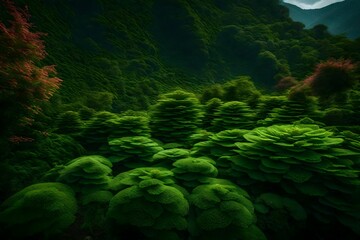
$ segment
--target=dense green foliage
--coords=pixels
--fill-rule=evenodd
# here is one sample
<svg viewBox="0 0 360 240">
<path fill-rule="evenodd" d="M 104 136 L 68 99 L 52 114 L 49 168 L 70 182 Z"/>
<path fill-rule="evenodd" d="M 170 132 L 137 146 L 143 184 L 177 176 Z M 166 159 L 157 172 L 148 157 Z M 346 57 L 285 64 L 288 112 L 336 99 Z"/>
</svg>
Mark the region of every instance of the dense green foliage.
<svg viewBox="0 0 360 240">
<path fill-rule="evenodd" d="M 111 169 L 112 165 L 110 161 L 101 156 L 93 155 L 91 156 L 85 156 L 74 159 L 66 164 L 59 172 L 59 176 L 57 180 L 61 182 L 65 183 L 69 185 L 76 191 L 85 193 L 103 189 L 107 188 L 111 178 L 107 175 L 110 175 L 112 171 Z"/>
<path fill-rule="evenodd" d="M 255 225 L 256 219 L 254 211 L 254 207 L 252 203 L 249 199 L 250 198 L 246 191 L 231 183 L 224 182 L 217 184 L 201 185 L 195 188 L 189 197 L 190 203 L 194 206 L 194 210 L 193 214 L 195 218 L 190 229 L 190 232 L 194 239 L 220 239 L 226 236 L 227 239 L 240 239 L 257 240 L 266 239 L 263 233 Z"/>
<path fill-rule="evenodd" d="M 80 1 L 65 0 L 59 1 L 31 1 L 17 0 L 18 5 L 28 4 L 36 30 L 48 33 L 44 38 L 49 55 L 48 61 L 56 64 L 59 75 L 64 81 L 59 94 L 63 102 L 68 103 L 77 101 L 95 110 L 112 110 L 137 109 L 146 108 L 161 90 L 180 85 L 198 89 L 201 85 L 233 79 L 239 75 L 250 75 L 258 85 L 271 87 L 282 77 L 292 75 L 300 79 L 305 77 L 319 60 L 325 60 L 331 57 L 351 57 L 353 61 L 359 60 L 359 54 L 353 50 L 357 44 L 343 37 L 334 37 L 328 34 L 321 36 L 314 30 L 305 30 L 302 24 L 293 22 L 288 15 L 288 11 L 285 7 L 279 6 L 277 1 L 228 1 L 224 3 L 217 1 L 194 2 L 187 0 L 174 0 L 170 1 L 156 0 L 139 1 L 136 5 L 129 1 L 106 1 L 102 0 Z"/>
<path fill-rule="evenodd" d="M 155 104 L 151 110 L 151 119 L 150 124 L 152 131 L 152 136 L 166 143 L 171 143 L 175 142 L 182 143 L 188 143 L 190 135 L 196 132 L 201 122 L 202 113 L 201 110 L 201 106 L 194 94 L 193 94 L 178 90 L 174 92 L 163 95 L 159 101 Z"/>
<path fill-rule="evenodd" d="M 2 236 L 13 236 L 20 239 L 36 236 L 42 239 L 44 239 L 51 235 L 55 235 L 60 233 L 75 221 L 75 216 L 77 209 L 76 199 L 71 188 L 61 183 L 39 183 L 25 188 L 13 195 L 1 204 L 0 220 L 1 224 Z"/>
<path fill-rule="evenodd" d="M 243 102 L 232 101 L 226 103 L 219 107 L 217 112 L 213 121 L 214 129 L 218 131 L 229 129 L 248 129 L 252 127 L 254 116 L 253 112 L 247 104 Z"/>
<path fill-rule="evenodd" d="M 0 136 L 0 238 L 10 234 L 9 239 L 91 239 L 95 240 L 140 239 L 168 240 L 221 239 L 237 240 L 332 239 L 335 235 L 347 240 L 359 239 L 360 233 L 360 152 L 359 51 L 358 42 L 339 36 L 332 36 L 319 27 L 305 31 L 302 24 L 290 21 L 286 8 L 279 6 L 278 0 L 206 1 L 176 0 L 108 0 L 39 0 L 29 1 L 17 0 L 16 5 L 28 4 L 35 28 L 49 33 L 44 38 L 49 55 L 45 61 L 56 63 L 64 86 L 33 120 L 32 125 L 18 127 L 12 136 Z M 8 14 L 0 7 L 0 19 L 8 19 Z"/>
</svg>

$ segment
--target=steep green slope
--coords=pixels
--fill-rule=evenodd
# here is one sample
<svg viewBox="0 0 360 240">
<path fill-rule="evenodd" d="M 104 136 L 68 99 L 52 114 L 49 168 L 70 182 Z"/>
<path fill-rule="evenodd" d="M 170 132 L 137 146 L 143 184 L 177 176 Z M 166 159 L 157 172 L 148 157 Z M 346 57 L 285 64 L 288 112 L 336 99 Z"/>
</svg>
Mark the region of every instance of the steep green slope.
<svg viewBox="0 0 360 240">
<path fill-rule="evenodd" d="M 229 80 L 239 75 L 249 75 L 261 87 L 270 88 L 282 77 L 292 75 L 300 79 L 304 78 L 320 60 L 332 57 L 351 57 L 359 60 L 358 54 L 352 50 L 355 43 L 344 38 L 332 37 L 320 30 L 304 30 L 303 25 L 294 22 L 289 18 L 287 9 L 279 4 L 278 0 L 269 1 L 261 0 L 231 1 L 209 0 L 200 1 L 180 0 L 126 0 L 122 1 L 110 0 L 37 0 L 31 1 L 19 0 L 15 2 L 20 6 L 27 4 L 36 30 L 48 33 L 45 39 L 48 54 L 47 63 L 56 64 L 59 75 L 64 81 L 56 102 L 61 104 L 78 102 L 101 111 L 95 103 L 107 98 L 113 111 L 121 111 L 129 108 L 136 109 L 144 109 L 153 101 L 159 92 L 179 87 L 196 91 L 206 84 Z"/>
</svg>

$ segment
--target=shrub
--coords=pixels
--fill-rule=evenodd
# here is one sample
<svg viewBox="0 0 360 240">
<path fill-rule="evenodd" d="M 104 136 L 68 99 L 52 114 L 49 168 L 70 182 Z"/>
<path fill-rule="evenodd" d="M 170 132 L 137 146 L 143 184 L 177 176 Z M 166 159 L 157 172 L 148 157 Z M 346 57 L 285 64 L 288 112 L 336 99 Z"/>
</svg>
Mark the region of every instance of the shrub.
<svg viewBox="0 0 360 240">
<path fill-rule="evenodd" d="M 305 209 L 295 200 L 287 197 L 283 197 L 277 194 L 271 193 L 263 193 L 257 197 L 254 203 L 255 210 L 258 221 L 258 226 L 267 233 L 267 237 L 273 239 L 292 239 L 296 238 L 300 231 L 304 231 L 304 224 L 307 219 L 307 213 Z"/>
<path fill-rule="evenodd" d="M 329 108 L 325 110 L 324 113 L 322 120 L 326 125 L 331 126 L 336 126 L 351 125 L 352 117 L 353 113 L 351 110 L 344 108 Z"/>
<path fill-rule="evenodd" d="M 85 194 L 93 192 L 98 190 L 107 189 L 110 181 L 110 175 L 112 171 L 112 165 L 110 161 L 105 158 L 101 156 L 95 155 L 88 155 L 90 156 L 85 156 L 74 159 L 66 164 L 59 172 L 58 181 L 65 183 L 72 187 L 76 191 Z"/>
<path fill-rule="evenodd" d="M 150 166 L 152 164 L 153 158 L 152 160 L 153 155 L 164 149 L 159 146 L 157 142 L 154 141 L 149 138 L 141 136 L 135 136 L 133 137 L 126 137 L 113 139 L 109 141 L 109 149 L 110 147 L 109 158 L 112 163 L 116 163 L 115 167 L 117 171 L 122 170 L 124 166 L 126 169 L 140 167 Z"/>
<path fill-rule="evenodd" d="M 189 201 L 191 206 L 191 217 L 189 220 L 189 229 L 192 239 L 243 239 L 254 240 L 267 239 L 261 230 L 255 226 L 256 218 L 253 205 L 248 194 L 243 190 L 234 184 L 224 181 L 220 183 L 201 185 L 194 189 L 189 197 Z"/>
<path fill-rule="evenodd" d="M 214 134 L 211 132 L 209 132 L 205 130 L 201 130 L 196 133 L 191 135 L 190 137 L 190 141 L 189 141 L 192 146 L 196 144 L 197 143 L 209 140 L 209 138 Z"/>
<path fill-rule="evenodd" d="M 189 158 L 179 159 L 173 163 L 174 168 L 171 170 L 174 174 L 175 178 L 178 179 L 182 186 L 192 188 L 198 186 L 208 178 L 217 177 L 218 171 L 215 166 L 215 161 L 207 158 L 201 157 L 203 158 L 199 158 L 187 157 Z"/>
<path fill-rule="evenodd" d="M 238 172 L 238 184 L 251 185 L 252 192 L 276 191 L 294 195 L 299 199 L 305 199 L 309 202 L 308 206 L 312 207 L 310 211 L 320 222 L 339 222 L 350 228 L 355 232 L 359 233 L 358 223 L 360 218 L 360 209 L 355 202 L 360 198 L 359 191 L 360 182 L 359 178 L 358 158 L 360 152 L 347 149 L 342 147 L 344 139 L 334 136 L 332 132 L 313 124 L 300 124 L 288 125 L 276 125 L 266 128 L 262 127 L 254 129 L 243 136 L 248 142 L 237 143 L 239 157 L 231 157 L 233 171 Z"/>
<path fill-rule="evenodd" d="M 323 99 L 327 99 L 330 97 L 347 90 L 351 88 L 356 82 L 356 78 L 352 74 L 356 67 L 350 60 L 345 60 L 343 59 L 337 60 L 332 59 L 325 62 L 318 64 L 314 72 L 311 76 L 304 80 L 305 84 L 309 86 L 314 94 L 319 97 Z"/>
<path fill-rule="evenodd" d="M 265 119 L 265 118 L 269 116 L 267 115 L 275 109 L 280 108 L 286 103 L 287 99 L 285 96 L 271 96 L 265 95 L 267 96 L 263 96 L 259 99 L 259 103 L 256 109 L 256 119 L 261 120 Z"/>
<path fill-rule="evenodd" d="M 138 116 L 124 116 L 122 117 L 108 120 L 109 125 L 113 126 L 112 127 L 110 135 L 110 138 L 117 138 L 126 137 L 139 136 L 150 137 L 150 130 L 148 124 L 148 119 L 144 117 Z"/>
<path fill-rule="evenodd" d="M 104 231 L 106 227 L 106 214 L 108 207 L 110 201 L 113 195 L 110 191 L 102 190 L 92 192 L 83 196 L 81 203 L 82 207 L 83 223 L 81 227 L 91 232 L 91 233 Z"/>
<path fill-rule="evenodd" d="M 230 158 L 236 155 L 236 152 L 233 151 L 237 149 L 235 143 L 238 142 L 245 141 L 243 135 L 248 132 L 248 130 L 233 129 L 229 130 L 225 130 L 211 136 L 209 140 L 195 144 L 191 151 L 191 155 L 196 157 L 205 156 L 215 160 L 217 168 L 219 172 L 219 176 L 223 177 L 227 177 L 232 176 L 231 163 Z"/>
<path fill-rule="evenodd" d="M 283 106 L 279 108 L 275 108 L 269 113 L 267 118 L 259 121 L 259 124 L 265 125 L 267 126 L 275 124 L 291 124 L 297 121 L 307 117 L 315 118 L 319 118 L 321 113 L 317 110 L 318 104 L 317 99 L 313 97 L 307 97 L 303 100 L 289 100 L 285 102 Z"/>
<path fill-rule="evenodd" d="M 140 169 L 136 169 L 120 174 L 121 177 L 115 177 L 114 181 L 118 182 L 117 187 L 120 191 L 111 199 L 107 215 L 108 220 L 116 221 L 115 228 L 123 227 L 126 231 L 129 227 L 134 227 L 148 238 L 165 239 L 170 236 L 175 237 L 173 239 L 179 239 L 178 231 L 186 230 L 187 226 L 186 216 L 189 210 L 189 205 L 184 195 L 183 190 L 181 192 L 173 183 L 175 182 L 171 178 L 172 174 L 170 171 L 153 168 L 144 168 Z"/>
<path fill-rule="evenodd" d="M 110 111 L 112 108 L 113 100 L 114 96 L 112 93 L 108 92 L 100 92 L 94 91 L 87 94 L 86 95 L 86 99 L 85 103 L 87 107 L 91 108 L 97 111 Z"/>
<path fill-rule="evenodd" d="M 56 131 L 57 133 L 68 134 L 75 134 L 80 132 L 82 125 L 82 124 L 79 113 L 78 112 L 70 111 L 66 111 L 68 112 L 61 113 L 58 118 L 57 125 L 56 123 L 57 127 Z"/>
<path fill-rule="evenodd" d="M 201 118 L 202 114 L 201 110 L 201 106 L 194 94 L 178 90 L 164 95 L 160 99 L 153 107 L 151 110 L 151 116 L 150 125 L 152 133 L 152 136 L 166 143 L 171 143 L 175 142 L 185 144 L 189 139 L 190 135 L 196 132 L 201 122 Z"/>
<path fill-rule="evenodd" d="M 251 78 L 247 76 L 240 76 L 233 80 L 227 82 L 223 85 L 224 93 L 222 100 L 226 102 L 231 101 L 237 101 L 244 102 L 248 104 L 253 107 L 256 103 L 261 95 L 261 94 L 256 88 Z"/>
<path fill-rule="evenodd" d="M 290 76 L 286 77 L 285 77 L 279 80 L 275 87 L 276 90 L 280 92 L 284 92 L 288 90 L 298 84 L 298 81 L 294 78 Z"/>
<path fill-rule="evenodd" d="M 104 111 L 101 112 L 97 112 L 94 116 L 95 117 L 91 118 L 85 127 L 83 132 L 82 135 L 83 145 L 90 151 L 95 152 L 102 146 L 107 146 L 108 138 L 110 135 L 111 130 L 113 127 L 112 123 L 107 120 L 113 119 L 117 119 L 118 117 L 116 114 Z"/>
<path fill-rule="evenodd" d="M 290 181 L 294 183 L 305 183 L 312 178 L 314 172 L 323 172 L 332 167 L 331 161 L 328 157 L 331 149 L 342 143 L 344 139 L 332 137 L 333 133 L 324 129 L 320 128 L 316 125 L 307 125 L 297 124 L 295 125 L 277 125 L 257 128 L 242 136 L 248 141 L 235 144 L 240 149 L 235 151 L 239 153 L 239 157 L 231 159 L 234 169 L 246 175 L 251 179 L 256 181 L 278 183 L 282 181 Z M 294 184 L 298 187 L 302 187 L 298 184 Z"/>
<path fill-rule="evenodd" d="M 247 104 L 243 102 L 234 101 L 228 102 L 222 105 L 219 109 L 213 122 L 214 128 L 215 130 L 219 131 L 231 129 L 248 129 L 253 127 L 253 122 L 254 116 L 253 112 Z"/>
<path fill-rule="evenodd" d="M 152 159 L 154 163 L 154 164 L 165 167 L 171 168 L 173 163 L 178 160 L 181 159 L 186 158 L 190 156 L 190 151 L 186 149 L 177 148 L 173 148 L 171 149 L 167 149 L 160 151 L 157 153 L 153 155 Z"/>
<path fill-rule="evenodd" d="M 0 220 L 5 236 L 9 236 L 13 238 L 25 239 L 36 236 L 39 239 L 44 239 L 61 233 L 75 221 L 75 216 L 77 209 L 76 199 L 71 188 L 61 183 L 52 183 L 42 183 L 31 185 L 16 193 L 1 204 L 0 209 Z"/>
<path fill-rule="evenodd" d="M 207 87 L 205 88 L 201 96 L 200 97 L 201 103 L 205 104 L 207 102 L 214 98 L 221 99 L 222 99 L 224 94 L 224 89 L 223 91 L 222 85 L 218 84 L 214 84 Z"/>
<path fill-rule="evenodd" d="M 141 168 L 136 168 L 119 174 L 113 178 L 110 184 L 110 189 L 114 191 L 118 192 L 134 185 L 138 185 L 142 181 L 145 179 L 157 179 L 162 181 L 166 185 L 171 186 L 175 184 L 174 173 L 169 170 L 165 168 L 159 167 L 139 167 Z"/>
<path fill-rule="evenodd" d="M 203 127 L 208 130 L 212 130 L 213 125 L 213 121 L 216 117 L 216 113 L 218 112 L 219 108 L 223 103 L 219 98 L 213 98 L 206 102 L 205 107 L 205 113 L 203 123 Z"/>
<path fill-rule="evenodd" d="M 79 109 L 79 113 L 81 120 L 85 121 L 89 120 L 93 117 L 96 112 L 94 109 L 86 107 L 87 106 L 83 106 Z"/>
<path fill-rule="evenodd" d="M 349 95 L 349 99 L 350 107 L 353 113 L 352 117 L 350 120 L 352 124 L 356 126 L 360 126 L 360 91 L 351 91 Z"/>
</svg>

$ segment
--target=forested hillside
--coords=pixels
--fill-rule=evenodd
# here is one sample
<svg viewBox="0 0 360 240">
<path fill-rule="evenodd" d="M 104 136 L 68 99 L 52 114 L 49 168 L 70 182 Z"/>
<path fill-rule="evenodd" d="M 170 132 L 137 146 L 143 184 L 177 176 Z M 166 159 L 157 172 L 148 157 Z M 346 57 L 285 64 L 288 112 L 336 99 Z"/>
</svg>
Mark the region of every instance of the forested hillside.
<svg viewBox="0 0 360 240">
<path fill-rule="evenodd" d="M 0 11 L 0 239 L 73 240 L 220 240 L 314 240 L 331 239 L 356 240 L 360 238 L 360 41 L 331 35 L 323 25 L 305 30 L 303 24 L 291 20 L 287 9 L 276 0 L 198 0 L 21 0 L 15 1 L 3 0 Z"/>
<path fill-rule="evenodd" d="M 337 58 L 342 57 L 358 60 L 358 51 L 348 51 L 355 43 L 343 38 L 329 36 L 324 29 L 304 30 L 303 25 L 293 22 L 288 15 L 288 10 L 276 1 L 215 1 L 160 0 L 138 1 L 67 0 L 55 1 L 47 0 L 21 1 L 16 2 L 28 5 L 35 30 L 47 33 L 45 38 L 48 55 L 47 61 L 52 64 L 56 64 L 60 79 L 64 80 L 59 94 L 61 103 L 70 103 L 79 102 L 93 108 L 106 108 L 93 105 L 94 99 L 113 98 L 113 103 L 106 107 L 118 111 L 129 109 L 145 109 L 159 92 L 180 86 L 198 91 L 202 85 L 227 81 L 239 75 L 249 75 L 260 87 L 271 88 L 281 77 L 290 76 L 302 79 L 312 71 L 317 62 L 333 57 Z"/>
<path fill-rule="evenodd" d="M 351 38 L 355 39 L 360 37 L 360 27 L 358 23 L 360 22 L 360 2 L 356 0 L 347 0 L 342 2 L 336 3 L 320 9 L 302 9 L 296 6 L 290 4 L 284 3 L 282 4 L 290 9 L 290 15 L 293 20 L 301 22 L 305 24 L 306 28 L 312 28 L 317 25 L 322 24 L 328 27 L 329 32 L 333 34 L 341 34 Z"/>
</svg>

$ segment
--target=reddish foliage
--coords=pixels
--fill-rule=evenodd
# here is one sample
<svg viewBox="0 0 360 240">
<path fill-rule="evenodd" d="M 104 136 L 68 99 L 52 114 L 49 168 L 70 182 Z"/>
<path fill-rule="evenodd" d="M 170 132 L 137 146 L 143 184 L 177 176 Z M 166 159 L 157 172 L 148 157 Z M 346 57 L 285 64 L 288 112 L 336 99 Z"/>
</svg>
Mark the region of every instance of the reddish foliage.
<svg viewBox="0 0 360 240">
<path fill-rule="evenodd" d="M 356 67 L 350 60 L 346 60 L 342 59 L 338 60 L 331 59 L 323 63 L 318 64 L 314 72 L 311 76 L 304 80 L 304 84 L 310 87 L 313 93 L 314 94 L 321 97 L 327 97 L 334 94 L 342 92 L 351 88 L 354 84 L 356 80 L 351 73 Z"/>
<path fill-rule="evenodd" d="M 11 136 L 9 139 L 10 142 L 16 144 L 24 143 L 28 142 L 32 142 L 35 140 L 32 138 L 20 136 Z"/>
<path fill-rule="evenodd" d="M 297 84 L 290 88 L 290 90 L 288 94 L 288 99 L 294 101 L 306 101 L 307 97 L 309 94 L 309 90 L 310 90 L 308 85 L 304 84 L 304 82 L 298 82 Z"/>
<path fill-rule="evenodd" d="M 281 91 L 285 91 L 298 84 L 298 81 L 294 78 L 290 76 L 286 77 L 285 77 L 278 81 L 278 82 L 275 87 L 277 89 L 275 90 Z"/>
<path fill-rule="evenodd" d="M 48 100 L 59 87 L 61 80 L 55 76 L 56 72 L 54 66 L 39 66 L 41 60 L 45 58 L 47 54 L 45 50 L 44 42 L 40 38 L 45 34 L 37 32 L 31 32 L 32 25 L 29 21 L 29 15 L 27 9 L 23 10 L 17 9 L 11 0 L 4 0 L 3 4 L 7 9 L 12 19 L 6 24 L 0 21 L 0 105 L 3 111 L 0 116 L 2 127 L 14 127 L 20 121 L 22 117 L 28 117 L 39 112 L 39 104 L 44 101 Z"/>
</svg>

